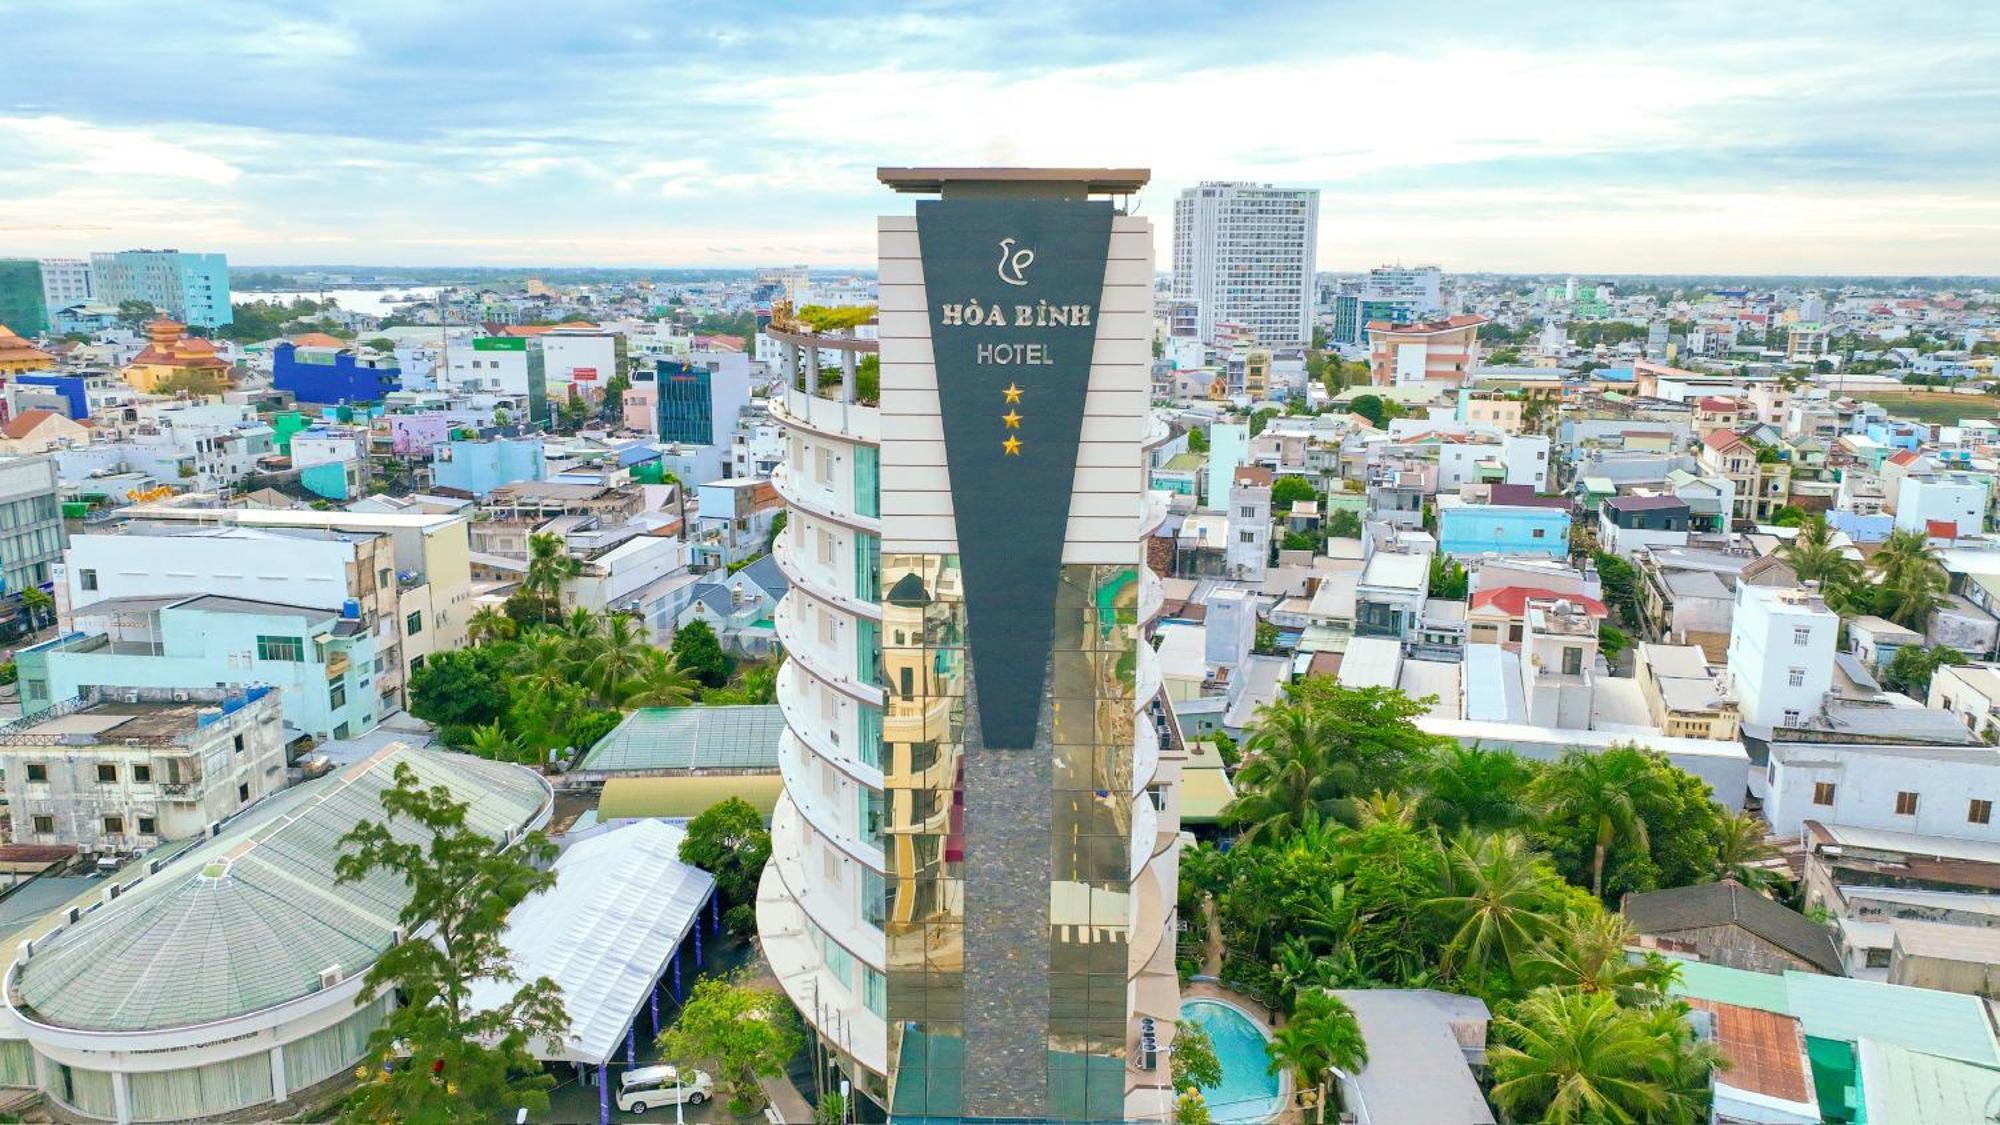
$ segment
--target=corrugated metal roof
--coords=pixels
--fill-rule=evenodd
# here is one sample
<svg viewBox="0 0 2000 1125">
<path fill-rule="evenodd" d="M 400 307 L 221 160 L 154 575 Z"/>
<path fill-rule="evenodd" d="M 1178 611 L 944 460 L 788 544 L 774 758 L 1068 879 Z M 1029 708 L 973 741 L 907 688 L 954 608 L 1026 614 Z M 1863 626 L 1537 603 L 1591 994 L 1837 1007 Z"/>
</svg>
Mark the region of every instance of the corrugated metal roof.
<svg viewBox="0 0 2000 1125">
<path fill-rule="evenodd" d="M 1869 1037 L 1916 1050 L 1986 1066 L 2000 1065 L 2000 1049 L 1980 997 L 1862 980 L 1791 971 L 1781 975 L 1752 972 L 1708 964 L 1680 961 L 1681 979 L 1671 990 L 1674 994 L 1721 1001 L 1796 1016 L 1809 1037 L 1853 1043 Z"/>
<path fill-rule="evenodd" d="M 612 772 L 718 770 L 777 770 L 778 745 L 786 724 L 778 704 L 637 709 L 590 750 L 577 770 Z"/>
<path fill-rule="evenodd" d="M 491 1008 L 508 1001 L 521 982 L 549 976 L 561 991 L 570 1026 L 565 1043 L 540 1045 L 541 1056 L 602 1065 L 625 1046 L 626 1029 L 644 1006 L 677 947 L 696 923 L 715 885 L 712 875 L 677 859 L 685 829 L 649 819 L 589 837 L 567 848 L 555 863 L 556 886 L 519 904 L 510 916 L 503 937 L 517 981 L 475 981 L 467 1001 L 472 1008 Z"/>
<path fill-rule="evenodd" d="M 643 777 L 616 777 L 606 781 L 597 810 L 599 821 L 638 818 L 692 819 L 711 806 L 732 797 L 741 797 L 769 819 L 783 790 L 782 776 L 774 773 L 757 775 L 716 774 Z"/>
<path fill-rule="evenodd" d="M 2000 1091 L 2000 1071 L 1923 1053 L 1875 1040 L 1860 1041 L 1861 1091 L 1868 1121 L 1881 1123 L 1900 1122 L 1979 1122 L 1992 1120 L 1991 1105 Z"/>
<path fill-rule="evenodd" d="M 33 1017 L 58 1025 L 96 1030 L 143 1030 L 186 1026 L 247 1014 L 318 991 L 320 971 L 337 964 L 346 976 L 364 971 L 391 943 L 399 914 L 411 894 L 400 877 L 382 870 L 356 883 L 338 884 L 334 872 L 341 837 L 362 819 L 384 822 L 380 798 L 399 764 L 409 763 L 425 785 L 442 785 L 469 804 L 468 827 L 495 838 L 534 821 L 550 800 L 545 783 L 530 770 L 460 754 L 419 751 L 397 744 L 336 774 L 268 797 L 210 841 L 189 851 L 115 901 L 39 945 L 18 978 L 21 998 Z M 427 835 L 406 818 L 385 823 L 400 842 L 424 841 Z"/>
</svg>

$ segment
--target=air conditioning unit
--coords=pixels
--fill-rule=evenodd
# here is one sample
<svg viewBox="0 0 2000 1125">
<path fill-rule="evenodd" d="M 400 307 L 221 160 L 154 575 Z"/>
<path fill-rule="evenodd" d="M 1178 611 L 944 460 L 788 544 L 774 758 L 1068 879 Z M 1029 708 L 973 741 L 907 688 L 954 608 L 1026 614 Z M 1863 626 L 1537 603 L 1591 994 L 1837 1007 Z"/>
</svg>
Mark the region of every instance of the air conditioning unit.
<svg viewBox="0 0 2000 1125">
<path fill-rule="evenodd" d="M 175 689 L 172 695 L 173 702 L 187 702 L 190 698 L 190 693 L 184 689 Z"/>
<path fill-rule="evenodd" d="M 330 989 L 338 985 L 343 978 L 341 967 L 336 963 L 321 970 L 318 978 L 320 991 Z"/>
</svg>

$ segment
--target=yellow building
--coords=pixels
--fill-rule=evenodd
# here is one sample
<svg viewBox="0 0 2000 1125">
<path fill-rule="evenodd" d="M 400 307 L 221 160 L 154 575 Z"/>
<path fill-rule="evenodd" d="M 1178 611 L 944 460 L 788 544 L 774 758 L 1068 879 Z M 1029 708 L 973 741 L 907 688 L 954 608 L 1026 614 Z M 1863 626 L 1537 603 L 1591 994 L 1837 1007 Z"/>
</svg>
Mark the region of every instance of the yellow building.
<svg viewBox="0 0 2000 1125">
<path fill-rule="evenodd" d="M 54 356 L 36 347 L 16 334 L 4 324 L 0 324 L 0 375 L 17 374 L 54 368 L 57 364 Z"/>
<path fill-rule="evenodd" d="M 216 347 L 210 340 L 187 336 L 185 325 L 168 318 L 149 322 L 145 329 L 149 343 L 122 372 L 124 380 L 135 389 L 145 393 L 187 390 L 196 393 L 219 393 L 230 386 L 230 364 L 218 355 Z"/>
</svg>

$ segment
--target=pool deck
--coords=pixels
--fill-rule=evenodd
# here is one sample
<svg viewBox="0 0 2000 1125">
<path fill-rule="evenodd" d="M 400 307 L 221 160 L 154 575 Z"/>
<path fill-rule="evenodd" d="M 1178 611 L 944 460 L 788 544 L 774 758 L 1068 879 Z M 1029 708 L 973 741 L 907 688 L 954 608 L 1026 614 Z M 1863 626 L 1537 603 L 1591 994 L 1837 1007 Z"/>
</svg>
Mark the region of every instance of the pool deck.
<svg viewBox="0 0 2000 1125">
<path fill-rule="evenodd" d="M 1208 1000 L 1222 1002 L 1240 1009 L 1258 1022 L 1267 1035 L 1278 1023 L 1270 1009 L 1258 1001 L 1210 979 L 1194 977 L 1183 987 L 1181 998 L 1183 1004 L 1192 1000 Z M 1298 1105 L 1292 1077 L 1288 1070 L 1280 1075 L 1280 1099 L 1282 1108 L 1272 1121 L 1276 1125 L 1305 1125 L 1307 1119 Z"/>
</svg>

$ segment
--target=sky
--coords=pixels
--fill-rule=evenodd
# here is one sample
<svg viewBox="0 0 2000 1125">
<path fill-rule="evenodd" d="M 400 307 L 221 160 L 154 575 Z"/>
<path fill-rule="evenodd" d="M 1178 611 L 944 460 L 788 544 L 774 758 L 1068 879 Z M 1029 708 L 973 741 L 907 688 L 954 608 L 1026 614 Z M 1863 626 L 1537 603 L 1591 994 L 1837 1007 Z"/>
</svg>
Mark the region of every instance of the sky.
<svg viewBox="0 0 2000 1125">
<path fill-rule="evenodd" d="M 58 256 L 140 246 L 226 251 L 233 264 L 746 266 L 872 266 L 874 216 L 910 208 L 874 180 L 877 165 L 1082 165 L 1152 169 L 1135 210 L 1153 218 L 1166 267 L 1174 195 L 1200 180 L 1243 180 L 1320 189 L 1318 267 L 1351 271 L 1394 260 L 1468 272 L 2000 274 L 2000 4 L 1612 2 L 1302 3 L 1058 0 L 916 3 L 566 0 L 562 4 L 404 0 L 0 1 L 7 81 L 0 81 L 0 256 Z"/>
</svg>

